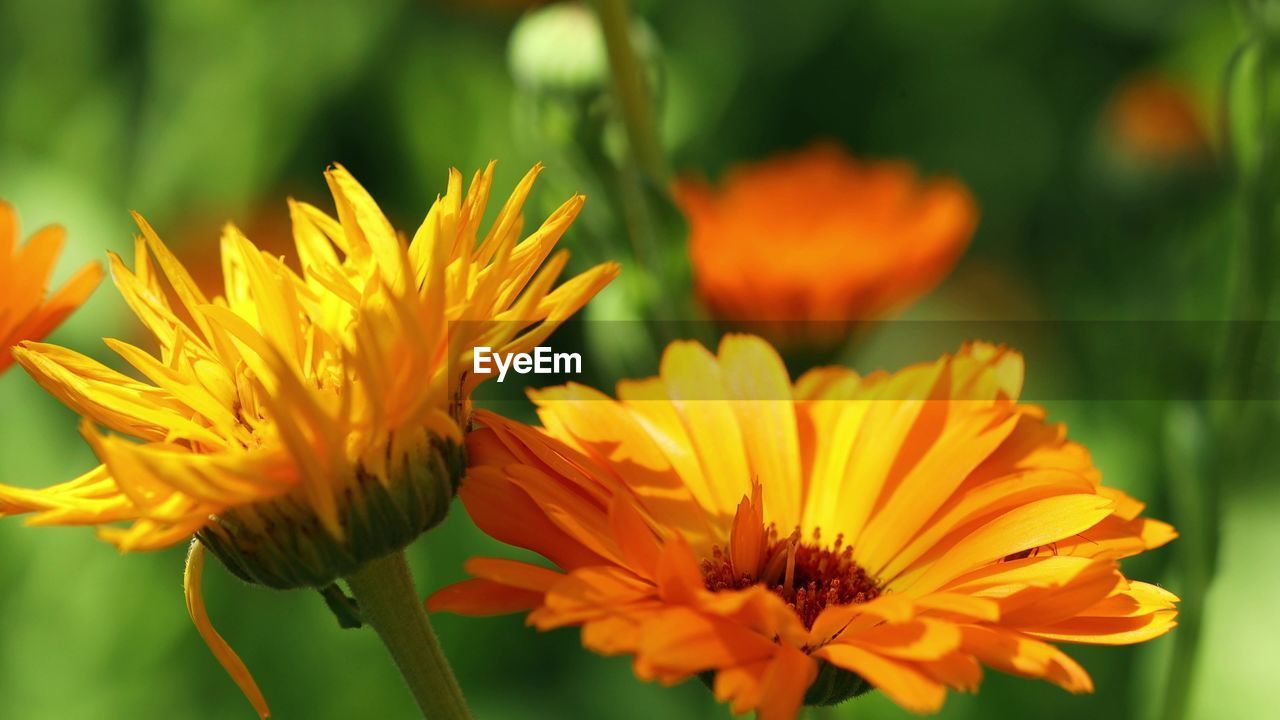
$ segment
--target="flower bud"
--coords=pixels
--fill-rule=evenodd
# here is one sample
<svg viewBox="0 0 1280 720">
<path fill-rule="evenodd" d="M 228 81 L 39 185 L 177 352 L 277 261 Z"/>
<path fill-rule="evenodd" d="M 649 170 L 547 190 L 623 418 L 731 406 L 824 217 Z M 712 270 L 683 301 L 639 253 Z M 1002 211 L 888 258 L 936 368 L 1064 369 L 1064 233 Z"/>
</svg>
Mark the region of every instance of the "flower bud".
<svg viewBox="0 0 1280 720">
<path fill-rule="evenodd" d="M 508 59 L 511 71 L 518 85 L 529 91 L 586 95 L 602 92 L 609 83 L 609 62 L 603 33 L 596 13 L 586 6 L 573 3 L 559 3 L 527 13 L 517 24 L 509 40 Z M 631 25 L 631 40 L 642 62 L 650 66 L 657 55 L 657 40 L 648 26 L 637 20 Z"/>
</svg>

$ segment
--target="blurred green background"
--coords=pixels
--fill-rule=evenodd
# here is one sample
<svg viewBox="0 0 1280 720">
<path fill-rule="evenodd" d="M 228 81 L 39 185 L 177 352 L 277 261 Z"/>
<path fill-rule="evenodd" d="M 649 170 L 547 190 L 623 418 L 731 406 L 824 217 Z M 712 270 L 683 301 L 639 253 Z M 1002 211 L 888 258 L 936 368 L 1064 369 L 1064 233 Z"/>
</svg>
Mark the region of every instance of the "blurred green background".
<svg viewBox="0 0 1280 720">
<path fill-rule="evenodd" d="M 1229 317 L 1227 252 L 1242 226 L 1238 197 L 1218 139 L 1220 85 L 1243 30 L 1230 4 L 1210 0 L 872 1 L 809 3 L 651 0 L 635 3 L 667 150 L 676 169 L 716 177 L 727 167 L 821 139 L 837 140 L 859 155 L 905 158 L 927 173 L 954 174 L 974 190 L 983 216 L 972 247 L 948 282 L 909 312 L 908 319 L 1218 320 Z M 453 165 L 468 173 L 493 157 L 500 160 L 495 191 L 505 193 L 535 160 L 549 164 L 528 214 L 542 216 L 575 189 L 589 193 L 587 212 L 566 238 L 578 266 L 628 254 L 607 171 L 619 139 L 600 103 L 602 73 L 589 39 L 570 33 L 509 56 L 510 37 L 526 8 L 514 0 L 427 2 L 1 0 L 0 5 L 0 195 L 19 208 L 24 234 L 56 221 L 70 231 L 58 278 L 108 249 L 130 256 L 133 227 L 126 210 L 139 209 L 180 253 L 215 278 L 217 228 L 230 219 L 266 248 L 288 247 L 286 195 L 330 207 L 321 172 L 330 161 L 349 166 L 401 230 L 416 228 Z M 182 601 L 183 549 L 122 557 L 81 529 L 27 529 L 7 519 L 0 534 L 0 718 L 251 718 L 252 712 L 195 633 Z M 1095 393 L 1046 403 L 1094 453 L 1106 481 L 1152 502 L 1152 514 L 1179 523 L 1184 539 L 1126 565 L 1129 574 L 1185 592 L 1184 547 L 1212 547 L 1217 515 L 1183 517 L 1178 477 L 1199 476 L 1221 500 L 1221 546 L 1192 675 L 1191 717 L 1263 718 L 1280 705 L 1279 575 L 1273 554 L 1280 541 L 1276 444 L 1257 445 L 1249 463 L 1214 465 L 1196 416 L 1247 413 L 1255 435 L 1274 428 L 1274 403 L 1210 403 L 1195 385 L 1112 400 Z M 372 631 L 341 631 L 316 593 L 280 593 L 243 585 L 211 562 L 205 590 L 214 624 L 246 660 L 279 718 L 413 717 L 412 701 Z M 434 620 L 478 718 L 717 718 L 729 715 L 696 680 L 668 690 L 633 679 L 626 659 L 597 657 L 580 649 L 576 630 L 537 634 L 516 617 L 478 620 L 441 615 Z M 942 717 L 1161 718 L 1175 634 L 1137 648 L 1070 648 L 1096 679 L 1097 694 L 1073 697 L 1045 684 L 989 673 L 979 696 L 951 695 Z M 72 415 L 15 368 L 0 379 L 0 471 L 5 482 L 40 487 L 69 478 L 93 465 Z M 1154 76 L 1182 89 L 1206 144 L 1171 157 L 1148 153 L 1116 123 L 1118 98 L 1139 79 Z M 459 579 L 466 556 L 509 553 L 474 529 L 459 505 L 444 526 L 409 549 L 423 593 Z M 139 331 L 114 291 L 104 287 L 52 339 L 108 361 L 102 335 L 137 339 Z M 1030 378 L 1105 373 L 1106 336 L 1056 337 L 1058 360 L 1029 367 Z M 631 275 L 592 304 L 592 319 L 630 319 L 649 311 L 626 291 L 649 280 L 632 266 Z M 1215 356 L 1196 336 L 1179 346 L 1150 348 L 1161 362 L 1203 370 Z M 874 693 L 822 717 L 902 717 L 905 713 Z M 900 352 L 873 343 L 858 354 L 860 370 L 901 362 Z M 609 389 L 618 365 L 588 357 L 588 381 Z M 670 257 L 681 257 L 678 232 L 667 239 Z"/>
</svg>

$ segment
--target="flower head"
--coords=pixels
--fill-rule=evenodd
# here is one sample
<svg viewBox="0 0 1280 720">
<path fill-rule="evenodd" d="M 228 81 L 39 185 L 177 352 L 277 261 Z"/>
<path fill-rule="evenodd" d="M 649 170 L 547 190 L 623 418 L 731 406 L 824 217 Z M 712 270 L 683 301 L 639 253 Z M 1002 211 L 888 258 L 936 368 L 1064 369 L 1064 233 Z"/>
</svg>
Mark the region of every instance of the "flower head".
<svg viewBox="0 0 1280 720">
<path fill-rule="evenodd" d="M 1201 113 L 1188 90 L 1170 77 L 1147 73 L 1128 78 L 1110 100 L 1107 119 L 1112 138 L 1126 159 L 1151 165 L 1165 166 L 1203 159 L 1208 150 L 1208 135 Z"/>
<path fill-rule="evenodd" d="M 892 162 L 862 162 L 833 146 L 820 145 L 795 154 L 781 156 L 733 170 L 719 191 L 692 180 L 676 184 L 676 199 L 690 222 L 689 249 L 698 291 L 712 312 L 724 320 L 757 328 L 782 341 L 822 342 L 844 334 L 841 326 L 855 321 L 876 319 L 932 289 L 954 265 L 974 232 L 978 215 L 974 201 L 964 186 L 953 180 L 920 181 L 910 166 Z M 833 326 L 824 334 L 815 325 L 830 322 Z M 787 325 L 811 321 L 809 328 Z"/>
<path fill-rule="evenodd" d="M 60 226 L 50 226 L 40 230 L 19 248 L 19 228 L 16 214 L 10 204 L 0 201 L 0 373 L 8 368 L 12 361 L 11 348 L 21 341 L 41 339 L 60 324 L 67 316 L 84 302 L 100 282 L 102 275 L 101 267 L 95 263 L 85 266 L 50 297 L 46 297 L 50 275 L 65 238 L 65 231 Z"/>
<path fill-rule="evenodd" d="M 676 342 L 665 351 L 659 377 L 619 383 L 617 399 L 574 384 L 533 392 L 542 430 L 485 413 L 468 440 L 473 465 L 460 495 L 475 523 L 496 539 L 540 553 L 557 567 L 493 558 L 473 558 L 466 567 L 475 578 L 440 590 L 429 599 L 429 608 L 477 615 L 529 610 L 528 622 L 542 629 L 580 625 L 585 646 L 603 654 L 631 654 L 639 677 L 670 683 L 701 674 L 736 713 L 756 709 L 765 720 L 792 719 L 802 704 L 829 704 L 874 687 L 913 711 L 935 711 L 948 689 L 976 689 L 984 666 L 1048 680 L 1076 693 L 1092 689 L 1090 677 L 1053 642 L 1124 644 L 1154 638 L 1174 626 L 1174 596 L 1158 587 L 1124 578 L 1116 560 L 1162 544 L 1175 536 L 1170 525 L 1140 517 L 1142 504 L 1101 483 L 1088 455 L 1037 407 L 1019 403 L 1023 359 L 1006 348 L 976 342 L 931 363 L 863 376 L 842 368 L 814 369 L 792 384 L 776 351 L 754 336 L 728 336 L 715 356 L 696 343 Z"/>
<path fill-rule="evenodd" d="M 471 391 L 482 378 L 465 373 L 473 346 L 486 345 L 514 353 L 537 345 L 615 275 L 617 267 L 604 264 L 555 287 L 568 256 L 550 252 L 578 213 L 584 198 L 572 197 L 521 242 L 521 207 L 540 169 L 526 174 L 485 235 L 478 234 L 494 172 L 492 163 L 464 192 L 461 174 L 451 170 L 446 194 L 435 203 L 410 242 L 397 233 L 362 186 L 340 165 L 325 173 L 337 207 L 336 219 L 306 203 L 290 202 L 300 274 L 279 258 L 261 251 L 231 225 L 222 234 L 223 296 L 207 298 L 142 217 L 133 270 L 113 255 L 112 274 L 123 298 L 159 343 L 159 357 L 116 339 L 107 344 L 147 380 L 135 380 L 68 349 L 27 342 L 15 356 L 44 387 L 85 417 L 83 432 L 103 464 L 74 481 L 39 491 L 0 486 L 0 513 L 33 512 L 32 524 L 96 524 L 100 536 L 125 550 L 163 548 L 197 535 L 188 574 L 189 608 L 214 650 L 256 701 L 261 701 L 239 662 L 207 623 L 197 594 L 202 549 L 208 546 L 241 578 L 275 587 L 321 587 L 408 543 L 443 517 L 462 473 L 461 427 L 469 420 Z M 121 435 L 103 434 L 98 423 Z"/>
</svg>

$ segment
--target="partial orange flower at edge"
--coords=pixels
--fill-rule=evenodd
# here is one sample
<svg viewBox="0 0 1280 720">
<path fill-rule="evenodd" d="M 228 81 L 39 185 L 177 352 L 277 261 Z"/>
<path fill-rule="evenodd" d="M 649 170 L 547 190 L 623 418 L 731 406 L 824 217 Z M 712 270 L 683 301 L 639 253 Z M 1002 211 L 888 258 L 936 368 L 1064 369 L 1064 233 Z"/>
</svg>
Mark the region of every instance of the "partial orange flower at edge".
<svg viewBox="0 0 1280 720">
<path fill-rule="evenodd" d="M 20 233 L 17 215 L 8 203 L 0 201 L 0 374 L 13 363 L 11 347 L 24 340 L 39 340 L 54 329 L 89 297 L 102 279 L 102 267 L 97 263 L 90 263 L 79 270 L 51 296 L 46 297 L 50 276 L 65 239 L 65 231 L 59 226 L 48 226 L 38 231 L 24 244 L 19 246 Z"/>
<path fill-rule="evenodd" d="M 1042 408 L 1017 402 L 1023 375 L 1022 356 L 1005 348 L 975 342 L 938 361 L 863 377 L 843 368 L 816 368 L 792 384 L 777 353 L 758 337 L 728 336 L 715 357 L 697 343 L 676 342 L 666 350 L 659 377 L 619 383 L 617 400 L 577 384 L 530 392 L 545 428 L 534 428 L 484 412 L 468 440 L 473 466 L 459 495 L 478 526 L 496 539 L 540 553 L 556 568 L 497 558 L 474 558 L 465 567 L 476 578 L 442 589 L 428 600 L 430 610 L 483 615 L 529 610 L 528 622 L 541 629 L 580 625 L 585 646 L 604 655 L 629 654 L 639 677 L 668 684 L 714 672 L 713 692 L 735 712 L 758 710 L 764 720 L 794 719 L 820 671 L 844 670 L 845 681 L 861 678 L 910 711 L 933 712 L 941 708 L 947 689 L 975 690 L 985 666 L 1054 683 L 1072 692 L 1092 691 L 1091 678 L 1053 643 L 1129 644 L 1154 638 L 1175 627 L 1175 596 L 1156 586 L 1124 578 L 1116 560 L 1160 546 L 1177 535 L 1166 523 L 1140 517 L 1143 504 L 1102 484 L 1085 448 L 1066 439 L 1064 427 L 1046 422 Z"/>
</svg>

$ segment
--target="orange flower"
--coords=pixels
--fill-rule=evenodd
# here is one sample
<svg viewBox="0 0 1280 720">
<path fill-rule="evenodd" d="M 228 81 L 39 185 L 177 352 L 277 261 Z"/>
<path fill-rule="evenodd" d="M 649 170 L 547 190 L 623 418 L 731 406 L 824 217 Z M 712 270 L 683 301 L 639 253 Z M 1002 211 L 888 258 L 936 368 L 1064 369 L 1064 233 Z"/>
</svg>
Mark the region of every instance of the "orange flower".
<svg viewBox="0 0 1280 720">
<path fill-rule="evenodd" d="M 930 712 L 942 706 L 946 688 L 973 690 L 984 666 L 1054 682 L 1073 693 L 1092 690 L 1088 674 L 1051 642 L 1126 644 L 1154 638 L 1174 627 L 1176 597 L 1153 585 L 1127 580 L 1116 560 L 1161 545 L 1176 536 L 1170 525 L 1139 517 L 1143 504 L 1100 482 L 1089 456 L 1037 407 L 1017 402 L 1024 370 L 1020 354 L 977 342 L 937 361 L 864 377 L 843 368 L 816 368 L 792 384 L 777 352 L 756 336 L 728 336 L 715 356 L 696 343 L 678 341 L 666 349 L 659 377 L 619 383 L 618 399 L 572 384 L 533 392 L 544 430 L 485 413 L 467 443 L 474 464 L 460 494 L 473 520 L 490 536 L 541 554 L 558 568 L 505 559 L 475 558 L 466 565 L 474 578 L 436 592 L 428 608 L 480 615 L 529 610 L 528 621 L 540 629 L 581 625 L 584 645 L 603 654 L 630 654 L 639 677 L 671 684 L 700 673 L 736 713 L 756 709 L 765 720 L 794 719 L 801 704 L 829 704 L 876 687 L 908 710 Z"/>
<path fill-rule="evenodd" d="M 1128 79 L 1113 96 L 1108 111 L 1112 134 L 1124 152 L 1137 160 L 1161 163 L 1175 163 L 1202 156 L 1207 150 L 1206 131 L 1193 101 L 1186 89 L 1169 78 L 1155 74 L 1141 74 Z"/>
<path fill-rule="evenodd" d="M 83 267 L 51 297 L 46 297 L 50 275 L 65 238 L 65 231 L 59 226 L 49 226 L 38 231 L 22 247 L 18 248 L 19 227 L 16 214 L 10 204 L 0 201 L 0 373 L 12 363 L 11 347 L 24 340 L 39 340 L 51 331 L 88 298 L 102 278 L 102 269 L 96 262 Z"/>
<path fill-rule="evenodd" d="M 699 182 L 678 182 L 674 193 L 690 224 L 690 253 L 699 294 L 717 317 L 769 330 L 771 336 L 789 340 L 799 333 L 811 339 L 817 328 L 786 328 L 787 321 L 838 321 L 832 332 L 853 321 L 874 319 L 919 297 L 937 284 L 954 265 L 974 232 L 978 215 L 975 203 L 965 187 L 953 180 L 920 181 L 910 166 L 895 162 L 861 162 L 834 146 L 817 146 L 797 154 L 781 156 L 733 171 L 718 193 Z"/>
</svg>

